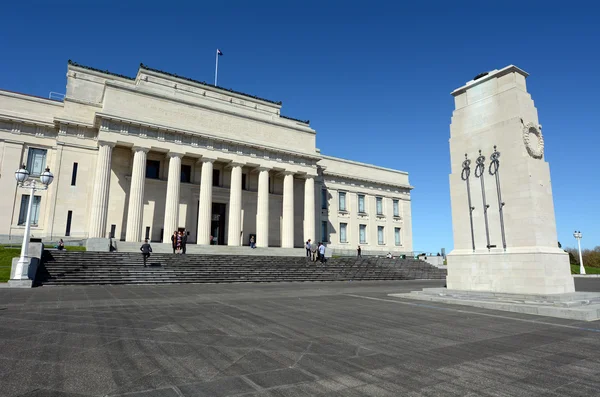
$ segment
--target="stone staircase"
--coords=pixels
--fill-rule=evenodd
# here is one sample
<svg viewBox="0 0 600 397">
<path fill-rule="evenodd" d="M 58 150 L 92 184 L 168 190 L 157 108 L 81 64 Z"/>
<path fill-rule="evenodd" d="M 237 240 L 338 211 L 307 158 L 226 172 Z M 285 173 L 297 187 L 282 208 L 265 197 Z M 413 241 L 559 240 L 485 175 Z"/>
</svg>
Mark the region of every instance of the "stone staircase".
<svg viewBox="0 0 600 397">
<path fill-rule="evenodd" d="M 329 258 L 325 264 L 308 262 L 304 256 L 284 257 L 278 256 L 184 255 L 154 253 L 148 261 L 149 266 L 144 268 L 141 253 L 119 252 L 82 252 L 44 251 L 43 262 L 36 277 L 36 285 L 73 285 L 207 283 L 262 282 L 323 281 L 398 280 L 425 279 L 445 279 L 447 272 L 422 261 L 411 259 L 357 258 Z"/>
</svg>

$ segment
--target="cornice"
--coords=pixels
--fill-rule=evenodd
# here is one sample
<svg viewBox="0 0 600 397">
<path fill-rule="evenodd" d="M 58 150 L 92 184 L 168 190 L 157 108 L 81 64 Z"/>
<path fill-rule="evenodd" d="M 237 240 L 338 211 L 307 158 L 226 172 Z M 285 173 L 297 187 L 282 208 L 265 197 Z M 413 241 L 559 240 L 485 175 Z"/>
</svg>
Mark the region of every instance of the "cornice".
<svg viewBox="0 0 600 397">
<path fill-rule="evenodd" d="M 373 185 L 388 186 L 400 189 L 411 190 L 415 188 L 409 185 L 401 184 L 397 184 L 376 180 L 347 175 L 329 172 L 324 172 L 323 177 L 327 183 L 327 178 L 331 178 L 342 179 L 352 181 L 357 181 Z M 330 182 L 335 182 L 335 180 L 330 180 Z"/>
<path fill-rule="evenodd" d="M 80 64 L 73 61 L 69 59 L 68 61 L 68 65 L 74 67 L 89 71 L 96 72 L 101 74 L 108 75 L 115 77 L 117 77 L 128 80 L 135 80 L 135 78 L 133 77 L 123 75 L 111 72 L 107 70 L 103 70 L 96 68 Z"/>
<path fill-rule="evenodd" d="M 324 160 L 328 160 L 337 161 L 350 164 L 361 166 L 394 173 L 404 175 L 408 175 L 408 172 L 393 169 L 374 165 L 372 164 L 355 161 L 326 155 L 320 155 Z M 327 167 L 321 167 L 324 169 Z"/>
<path fill-rule="evenodd" d="M 54 128 L 55 126 L 53 122 L 49 122 L 31 119 L 15 116 L 3 114 L 0 114 L 0 120 L 17 123 L 25 124 L 30 125 L 41 126 L 50 128 Z"/>
<path fill-rule="evenodd" d="M 509 73 L 516 72 L 528 78 L 529 74 L 523 70 L 514 65 L 510 65 L 498 70 L 494 70 L 487 73 L 482 76 L 478 75 L 476 81 L 475 79 L 468 82 L 463 86 L 458 88 L 451 93 L 451 95 L 456 96 L 461 94 L 474 87 L 491 79 L 500 77 Z"/>
</svg>

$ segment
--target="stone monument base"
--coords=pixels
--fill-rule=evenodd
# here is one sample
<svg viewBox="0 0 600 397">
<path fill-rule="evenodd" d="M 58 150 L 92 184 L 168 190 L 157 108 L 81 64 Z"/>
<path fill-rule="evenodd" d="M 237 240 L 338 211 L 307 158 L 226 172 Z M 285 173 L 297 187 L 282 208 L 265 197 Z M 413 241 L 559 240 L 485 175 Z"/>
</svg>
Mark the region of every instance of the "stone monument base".
<svg viewBox="0 0 600 397">
<path fill-rule="evenodd" d="M 410 293 L 390 294 L 388 296 L 476 307 L 536 315 L 570 319 L 584 321 L 592 321 L 600 319 L 600 293 L 590 292 L 577 292 L 547 295 L 543 294 L 517 294 L 454 290 L 443 288 L 427 288 L 420 291 L 414 291 Z"/>
<path fill-rule="evenodd" d="M 559 248 L 547 248 L 528 247 L 508 249 L 504 252 L 501 248 L 479 253 L 470 251 L 464 252 L 453 250 L 447 257 L 448 268 L 447 287 L 452 290 L 497 292 L 519 294 L 559 294 L 575 292 L 574 281 L 571 273 L 568 254 Z"/>
</svg>

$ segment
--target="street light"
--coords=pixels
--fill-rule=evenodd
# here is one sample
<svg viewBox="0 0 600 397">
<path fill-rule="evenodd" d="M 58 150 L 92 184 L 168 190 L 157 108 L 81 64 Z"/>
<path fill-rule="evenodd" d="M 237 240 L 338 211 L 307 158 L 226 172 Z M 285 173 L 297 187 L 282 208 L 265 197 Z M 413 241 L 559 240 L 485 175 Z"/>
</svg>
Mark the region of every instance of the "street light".
<svg viewBox="0 0 600 397">
<path fill-rule="evenodd" d="M 586 272 L 583 263 L 582 257 L 581 248 L 580 242 L 582 237 L 582 233 L 579 231 L 575 231 L 573 234 L 573 235 L 576 239 L 578 243 L 578 247 L 580 266 L 580 274 L 584 274 L 585 276 Z"/>
<path fill-rule="evenodd" d="M 31 192 L 28 205 L 25 230 L 23 240 L 21 254 L 12 280 L 19 280 L 28 279 L 27 273 L 23 274 L 24 270 L 28 269 L 29 263 L 28 255 L 29 247 L 30 231 L 31 215 L 34 198 L 34 194 L 36 190 L 46 190 L 53 181 L 54 177 L 49 168 L 46 168 L 44 172 L 40 175 L 40 180 L 41 184 L 36 180 L 28 180 L 30 175 L 24 164 L 15 172 L 15 177 L 17 181 L 17 186 L 22 188 L 29 189 Z"/>
</svg>

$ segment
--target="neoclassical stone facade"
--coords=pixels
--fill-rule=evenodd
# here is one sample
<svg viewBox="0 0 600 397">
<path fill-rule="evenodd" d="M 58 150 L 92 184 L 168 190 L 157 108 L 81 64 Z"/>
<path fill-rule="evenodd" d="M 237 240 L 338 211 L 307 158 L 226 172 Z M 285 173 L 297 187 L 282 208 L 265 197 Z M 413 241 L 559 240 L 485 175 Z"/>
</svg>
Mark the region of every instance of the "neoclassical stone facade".
<svg viewBox="0 0 600 397">
<path fill-rule="evenodd" d="M 56 176 L 48 191 L 37 192 L 34 201 L 32 234 L 46 239 L 107 237 L 136 242 L 145 239 L 169 242 L 173 230 L 186 229 L 190 243 L 245 246 L 254 235 L 258 246 L 302 247 L 305 240 L 326 241 L 330 248 L 354 250 L 359 243 L 365 251 L 412 252 L 410 186 L 407 173 L 322 155 L 316 147 L 316 133 L 307 122 L 283 116 L 280 103 L 217 87 L 140 65 L 135 79 L 68 62 L 66 98 L 58 101 L 0 90 L 0 206 L 0 234 L 5 238 L 22 236 L 25 222 L 23 212 L 29 200 L 28 191 L 16 188 L 14 171 L 23 163 L 33 175 L 48 166 Z"/>
</svg>

